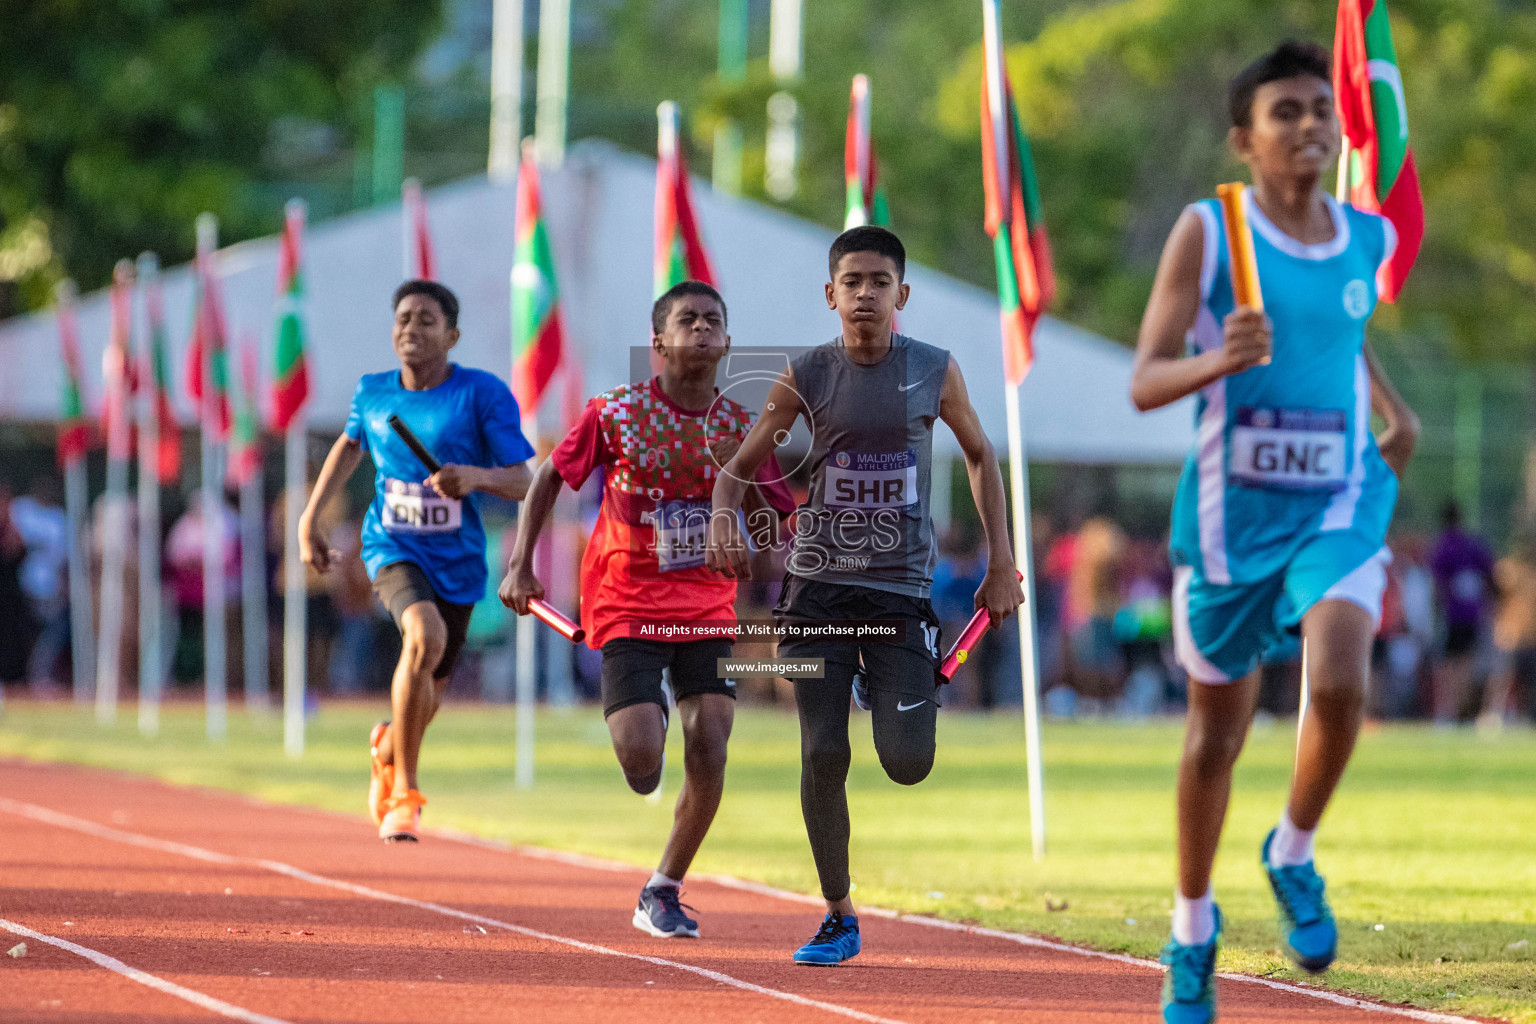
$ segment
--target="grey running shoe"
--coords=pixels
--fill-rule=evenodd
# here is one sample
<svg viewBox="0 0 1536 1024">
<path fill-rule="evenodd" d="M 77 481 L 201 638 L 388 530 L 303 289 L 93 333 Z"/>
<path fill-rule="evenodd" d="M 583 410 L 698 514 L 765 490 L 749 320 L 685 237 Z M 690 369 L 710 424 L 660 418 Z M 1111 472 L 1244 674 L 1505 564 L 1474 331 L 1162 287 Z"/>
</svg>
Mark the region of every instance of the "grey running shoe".
<svg viewBox="0 0 1536 1024">
<path fill-rule="evenodd" d="M 699 938 L 698 923 L 686 914 L 683 908 L 694 909 L 680 902 L 680 889 L 675 886 L 660 885 L 643 888 L 631 922 L 637 929 L 659 938 L 689 937 Z"/>
</svg>

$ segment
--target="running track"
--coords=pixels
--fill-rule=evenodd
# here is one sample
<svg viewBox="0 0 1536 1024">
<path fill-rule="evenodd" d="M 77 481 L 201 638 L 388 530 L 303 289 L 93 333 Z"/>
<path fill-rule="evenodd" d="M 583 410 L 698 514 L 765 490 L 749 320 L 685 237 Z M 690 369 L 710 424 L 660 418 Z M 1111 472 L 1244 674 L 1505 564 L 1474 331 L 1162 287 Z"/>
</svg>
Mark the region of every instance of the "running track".
<svg viewBox="0 0 1536 1024">
<path fill-rule="evenodd" d="M 693 879 L 686 898 L 700 909 L 704 940 L 654 940 L 633 929 L 628 920 L 644 871 L 549 851 L 504 848 L 430 831 L 419 846 L 383 846 L 366 819 L 265 805 L 236 796 L 79 768 L 0 760 L 0 950 L 25 941 L 25 958 L 0 957 L 0 1021 L 111 1024 L 237 1020 L 253 1024 L 335 1022 L 636 1024 L 672 1020 L 815 1024 L 837 1021 L 1022 1024 L 1155 1021 L 1160 974 L 1148 962 L 1083 951 L 1033 938 L 864 911 L 865 953 L 848 965 L 833 969 L 797 967 L 787 955 L 815 927 L 817 901 L 729 879 Z M 1386 1007 L 1272 982 L 1229 977 L 1220 984 L 1224 1022 L 1465 1022 L 1467 1018 Z"/>
</svg>

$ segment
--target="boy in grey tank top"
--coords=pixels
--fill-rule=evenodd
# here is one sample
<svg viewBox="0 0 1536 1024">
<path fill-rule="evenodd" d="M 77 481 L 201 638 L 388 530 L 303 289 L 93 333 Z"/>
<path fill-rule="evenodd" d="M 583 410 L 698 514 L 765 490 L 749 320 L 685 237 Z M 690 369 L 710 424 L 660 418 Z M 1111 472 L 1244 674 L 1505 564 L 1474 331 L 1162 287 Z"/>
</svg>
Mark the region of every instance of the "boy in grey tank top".
<svg viewBox="0 0 1536 1024">
<path fill-rule="evenodd" d="M 735 518 L 749 480 L 802 416 L 812 432 L 810 498 L 796 514 L 795 538 L 777 616 L 784 623 L 888 621 L 897 627 L 897 636 L 880 640 L 793 639 L 779 643 L 781 658 L 823 660 L 824 677 L 794 679 L 802 739 L 802 811 L 828 912 L 816 936 L 794 953 L 795 962 L 829 965 L 849 959 L 861 950 L 859 925 L 849 894 L 849 823 L 845 785 L 851 754 L 847 727 L 856 676 L 862 676 L 861 701 L 872 713 L 874 741 L 883 769 L 898 784 L 922 782 L 933 766 L 938 699 L 939 627 L 928 598 L 935 555 L 928 496 L 933 424 L 941 419 L 951 428 L 962 450 L 989 551 L 988 573 L 976 594 L 976 607 L 988 609 L 995 626 L 1024 601 L 1007 532 L 1004 491 L 995 453 L 978 421 L 957 364 L 945 350 L 893 333 L 894 313 L 907 303 L 904 247 L 894 234 L 880 227 L 858 227 L 842 233 L 831 246 L 826 302 L 843 321 L 840 337 L 799 357 L 772 387 L 763 413 L 715 484 L 706 564 L 729 577 L 749 578 L 747 552 Z"/>
</svg>

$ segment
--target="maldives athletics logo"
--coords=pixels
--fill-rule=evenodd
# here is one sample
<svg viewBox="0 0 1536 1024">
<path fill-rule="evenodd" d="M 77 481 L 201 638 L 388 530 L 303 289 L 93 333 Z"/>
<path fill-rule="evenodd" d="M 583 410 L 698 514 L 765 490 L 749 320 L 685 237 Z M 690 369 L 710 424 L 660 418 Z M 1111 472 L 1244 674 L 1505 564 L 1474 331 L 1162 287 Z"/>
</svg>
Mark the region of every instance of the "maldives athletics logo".
<svg viewBox="0 0 1536 1024">
<path fill-rule="evenodd" d="M 1368 283 L 1361 279 L 1354 279 L 1343 288 L 1342 299 L 1344 310 L 1353 320 L 1364 320 L 1370 313 L 1370 292 Z"/>
</svg>

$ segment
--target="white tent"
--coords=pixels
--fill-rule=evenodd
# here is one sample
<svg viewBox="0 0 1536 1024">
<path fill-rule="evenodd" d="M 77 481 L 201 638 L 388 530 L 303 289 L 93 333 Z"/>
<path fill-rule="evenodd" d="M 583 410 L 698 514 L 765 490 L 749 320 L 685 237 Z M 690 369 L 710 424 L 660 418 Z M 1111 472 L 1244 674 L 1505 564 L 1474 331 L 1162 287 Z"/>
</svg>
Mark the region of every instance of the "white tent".
<svg viewBox="0 0 1536 1024">
<path fill-rule="evenodd" d="M 589 395 L 631 378 L 631 347 L 648 345 L 655 163 L 590 140 L 573 148 L 562 169 L 544 174 L 544 204 L 557 264 L 569 338 L 581 355 Z M 1131 354 L 1118 344 L 1050 318 L 1037 331 L 1037 363 L 1023 390 L 1024 431 L 1032 460 L 1088 463 L 1166 463 L 1182 459 L 1191 439 L 1191 416 L 1184 406 L 1138 415 L 1127 399 Z M 312 226 L 305 255 L 310 359 L 317 390 L 309 421 L 316 428 L 340 428 L 359 375 L 391 366 L 389 296 L 402 277 L 401 208 L 389 206 L 347 215 Z M 748 200 L 722 195 L 698 184 L 699 217 L 730 309 L 730 329 L 736 346 L 807 346 L 834 338 L 838 322 L 822 301 L 826 253 L 834 232 Z M 458 361 L 506 374 L 509 369 L 509 274 L 513 253 L 514 190 L 477 178 L 434 189 L 427 199 L 440 277 L 462 300 Z M 996 296 L 927 268 L 909 264 L 910 303 L 901 316 L 902 331 L 955 352 L 982 422 L 1000 450 L 1006 445 Z M 57 418 L 62 376 L 55 317 L 44 312 L 0 323 L 0 419 L 46 421 Z M 275 236 L 232 246 L 221 253 L 226 308 L 236 338 L 249 331 L 263 344 L 263 372 L 269 372 L 278 245 Z M 163 275 L 179 410 L 192 420 L 179 378 L 190 328 L 191 278 L 185 266 Z M 99 402 L 101 358 L 108 332 L 108 297 L 100 292 L 81 298 L 79 316 L 88 395 Z M 955 451 L 949 431 L 939 430 L 935 441 Z"/>
</svg>

